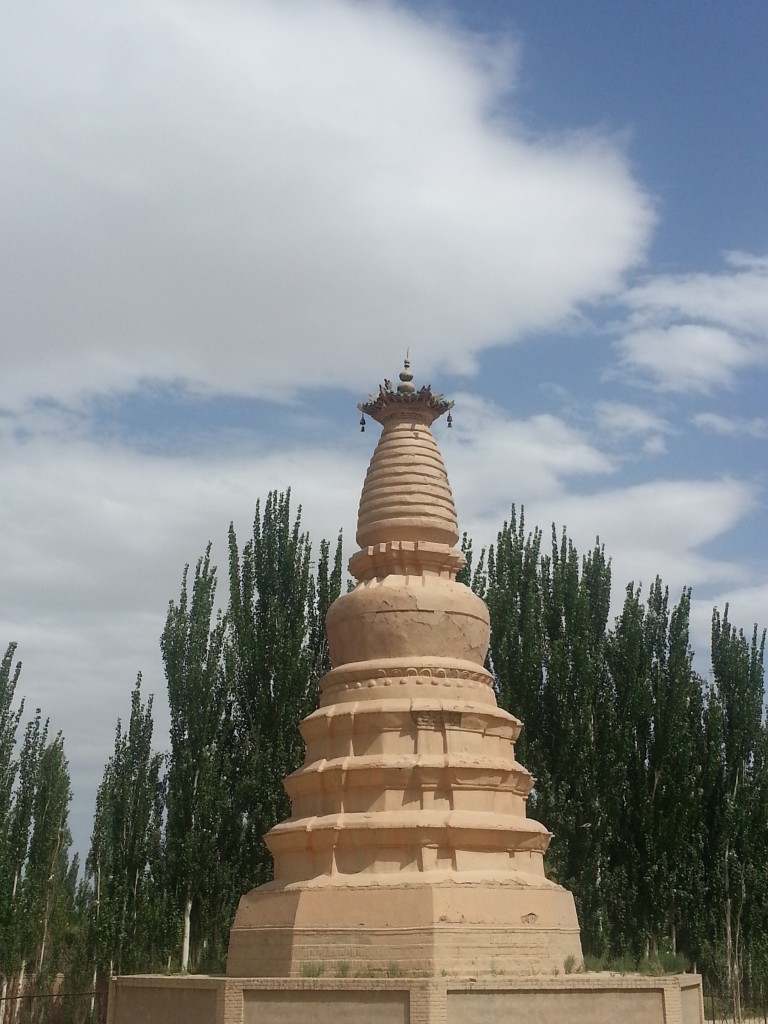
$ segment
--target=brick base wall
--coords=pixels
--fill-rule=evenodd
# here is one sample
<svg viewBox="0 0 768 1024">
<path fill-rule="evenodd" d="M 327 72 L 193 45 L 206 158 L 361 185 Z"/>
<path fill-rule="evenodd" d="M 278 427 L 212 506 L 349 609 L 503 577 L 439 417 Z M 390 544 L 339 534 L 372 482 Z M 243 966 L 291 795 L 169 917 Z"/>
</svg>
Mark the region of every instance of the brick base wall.
<svg viewBox="0 0 768 1024">
<path fill-rule="evenodd" d="M 521 1020 L 591 1024 L 620 1021 L 624 1024 L 704 1024 L 701 978 L 692 974 L 658 977 L 600 974 L 574 975 L 508 979 L 396 978 L 307 978 L 259 979 L 198 976 L 140 976 L 115 978 L 111 980 L 107 1024 L 307 1024 L 445 1024 L 509 1024 Z"/>
</svg>

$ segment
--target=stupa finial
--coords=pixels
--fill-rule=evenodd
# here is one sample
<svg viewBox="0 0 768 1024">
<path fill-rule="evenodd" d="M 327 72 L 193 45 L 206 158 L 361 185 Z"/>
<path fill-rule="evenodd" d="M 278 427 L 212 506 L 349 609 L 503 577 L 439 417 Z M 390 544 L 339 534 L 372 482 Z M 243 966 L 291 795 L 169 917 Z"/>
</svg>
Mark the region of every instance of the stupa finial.
<svg viewBox="0 0 768 1024">
<path fill-rule="evenodd" d="M 363 414 L 361 426 L 366 415 L 382 424 L 396 414 L 405 414 L 416 415 L 429 425 L 454 407 L 454 402 L 446 400 L 443 394 L 432 394 L 431 385 L 423 385 L 418 391 L 413 382 L 410 359 L 406 356 L 403 369 L 399 375 L 400 382 L 395 390 L 390 379 L 385 379 L 383 385 L 379 386 L 378 394 L 370 395 L 367 402 L 358 404 L 357 408 Z"/>
<path fill-rule="evenodd" d="M 413 382 L 413 375 L 410 371 L 410 360 L 406 357 L 404 361 L 404 369 L 399 373 L 399 378 L 401 382 L 398 386 L 397 391 L 401 394 L 413 394 L 416 390 Z"/>
</svg>

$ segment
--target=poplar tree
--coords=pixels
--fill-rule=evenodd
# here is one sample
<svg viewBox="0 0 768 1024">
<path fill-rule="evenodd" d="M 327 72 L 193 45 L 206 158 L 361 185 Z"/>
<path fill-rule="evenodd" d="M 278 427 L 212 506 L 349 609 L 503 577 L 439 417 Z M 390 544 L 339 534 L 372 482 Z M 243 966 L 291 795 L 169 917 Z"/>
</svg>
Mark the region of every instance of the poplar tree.
<svg viewBox="0 0 768 1024">
<path fill-rule="evenodd" d="M 483 553 L 473 577 L 472 587 L 487 603 L 491 624 L 491 639 L 489 653 L 489 665 L 493 672 L 499 706 L 524 719 L 524 727 L 517 745 L 517 758 L 526 766 L 530 760 L 538 765 L 542 759 L 542 751 L 536 747 L 541 735 L 541 699 L 544 683 L 543 667 L 544 641 L 540 562 L 541 533 L 538 529 L 526 537 L 523 510 L 518 517 L 513 505 L 509 521 L 505 521 L 494 545 L 489 548 L 486 560 Z"/>
<path fill-rule="evenodd" d="M 6 994 L 12 982 L 19 988 L 23 985 L 34 943 L 34 928 L 28 913 L 28 902 L 24 882 L 35 812 L 35 803 L 39 766 L 47 741 L 48 724 L 42 722 L 39 709 L 34 718 L 27 723 L 16 766 L 14 788 L 6 827 L 5 862 L 0 884 L 3 888 L 3 898 L 0 902 L 0 969 L 4 977 L 4 985 Z"/>
<path fill-rule="evenodd" d="M 541 700 L 540 762 L 532 767 L 541 783 L 533 809 L 554 833 L 550 863 L 559 882 L 572 890 L 581 916 L 585 948 L 598 951 L 604 946 L 607 923 L 602 883 L 606 875 L 605 852 L 613 822 L 605 804 L 611 797 L 609 780 L 617 768 L 613 759 L 614 707 L 605 661 L 606 628 L 610 604 L 611 567 L 599 542 L 582 560 L 564 530 L 559 541 L 553 526 L 551 554 L 541 559 L 544 683 Z"/>
<path fill-rule="evenodd" d="M 289 493 L 270 492 L 263 507 L 257 502 L 252 535 L 240 552 L 233 527 L 229 527 L 230 595 L 225 663 L 233 711 L 233 740 L 238 771 L 234 789 L 240 833 L 235 839 L 242 868 L 240 892 L 272 879 L 272 859 L 262 838 L 267 831 L 290 814 L 290 805 L 282 780 L 302 764 L 304 749 L 298 723 L 317 707 L 319 679 L 330 668 L 324 615 L 341 590 L 341 536 L 332 557 L 329 542 L 321 541 L 317 566 L 313 565 L 310 538 L 301 528 L 301 509 L 292 515 Z"/>
<path fill-rule="evenodd" d="M 22 664 L 13 662 L 17 645 L 10 644 L 0 664 L 0 1019 L 17 1020 L 22 1010 L 22 996 L 47 995 L 54 975 L 68 967 L 76 955 L 75 916 L 75 893 L 78 868 L 77 856 L 69 860 L 71 840 L 68 825 L 68 812 L 71 796 L 69 772 L 61 733 L 49 743 L 47 722 L 43 722 L 40 709 L 26 726 L 15 754 L 24 701 L 14 711 L 12 706 Z M 47 1019 L 46 1002 L 33 998 L 30 1020 Z"/>
<path fill-rule="evenodd" d="M 220 856 L 219 842 L 226 825 L 229 780 L 231 775 L 226 739 L 226 718 L 229 712 L 222 662 L 225 622 L 221 615 L 214 616 L 216 569 L 210 562 L 210 544 L 204 556 L 198 560 L 191 588 L 185 568 L 178 604 L 171 601 L 161 641 L 171 719 L 171 744 L 167 780 L 167 817 L 165 841 L 166 890 L 173 901 L 180 928 L 179 967 L 184 972 L 189 969 L 192 943 L 201 948 L 210 940 L 211 915 L 205 911 L 214 893 L 220 895 L 221 877 L 228 864 Z"/>
<path fill-rule="evenodd" d="M 163 894 L 158 883 L 162 814 L 159 779 L 163 758 L 152 750 L 153 727 L 151 695 L 144 704 L 141 698 L 141 678 L 139 674 L 131 698 L 131 712 L 127 731 L 117 719 L 114 748 L 97 793 L 91 848 L 86 861 L 86 878 L 90 887 L 89 941 L 93 965 L 93 988 L 99 978 L 114 973 L 131 973 L 151 969 L 163 954 Z"/>
<path fill-rule="evenodd" d="M 766 922 L 766 811 L 764 684 L 765 631 L 759 636 L 756 625 L 750 639 L 730 624 L 727 604 L 722 617 L 716 608 L 712 620 L 712 665 L 714 681 L 707 705 L 706 722 L 709 753 L 705 800 L 708 811 L 706 857 L 707 882 L 713 911 L 707 926 L 710 937 L 710 969 L 715 973 L 719 960 L 737 1020 L 742 1010 L 745 972 L 753 939 L 763 951 Z"/>
<path fill-rule="evenodd" d="M 65 927 L 71 908 L 67 906 L 68 887 L 67 883 L 70 873 L 68 854 L 71 838 L 68 826 L 68 814 L 71 797 L 70 778 L 61 733 L 42 750 L 38 763 L 33 806 L 33 826 L 24 870 L 23 887 L 23 907 L 28 924 L 23 951 L 25 960 L 35 972 L 39 984 L 52 979 L 60 966 Z"/>
<path fill-rule="evenodd" d="M 252 886 L 271 879 L 272 860 L 263 841 L 264 833 L 290 813 L 282 779 L 302 762 L 304 747 L 297 725 L 317 704 L 319 678 L 329 667 L 324 615 L 341 587 L 341 538 L 332 560 L 329 543 L 321 542 L 316 566 L 308 536 L 300 530 L 300 511 L 292 517 L 289 494 L 271 493 L 256 509 L 253 534 L 240 552 L 233 527 L 229 534 L 229 606 L 225 615 L 215 611 L 216 570 L 210 561 L 210 548 L 199 562 L 190 588 L 186 569 L 178 603 L 171 602 L 161 644 L 171 709 L 171 744 L 166 781 L 167 816 L 163 857 L 164 887 L 174 905 L 180 942 L 180 968 L 217 969 L 223 965 L 232 919 L 239 897 Z"/>
<path fill-rule="evenodd" d="M 688 635 L 690 590 L 684 591 L 678 605 L 670 610 L 668 593 L 657 576 L 644 606 L 640 599 L 641 589 L 628 585 L 623 610 L 609 636 L 607 654 L 615 697 L 615 772 L 610 785 L 622 795 L 615 811 L 617 819 L 609 857 L 620 872 L 621 912 L 613 905 L 612 948 L 630 951 L 635 957 L 657 955 L 660 951 L 677 953 L 679 928 L 683 929 L 683 947 L 690 952 L 696 941 L 697 898 L 702 892 L 701 750 L 702 746 L 702 708 L 701 681 L 693 670 Z"/>
<path fill-rule="evenodd" d="M 613 824 L 604 806 L 605 796 L 602 780 L 612 768 L 612 706 L 604 657 L 605 632 L 610 598 L 610 567 L 599 544 L 583 561 L 564 531 L 559 540 L 553 527 L 551 553 L 542 556 L 540 530 L 526 536 L 523 511 L 518 517 L 514 507 L 487 556 L 487 570 L 482 555 L 472 585 L 487 601 L 491 623 L 489 666 L 493 670 L 499 704 L 522 719 L 524 727 L 518 745 L 518 757 L 538 780 L 530 798 L 530 811 L 556 833 L 547 858 L 547 871 L 575 892 L 586 948 L 599 951 L 607 944 L 604 895 L 606 833 Z"/>
<path fill-rule="evenodd" d="M 21 669 L 21 662 L 14 663 L 16 644 L 10 643 L 0 663 L 0 999 L 4 1000 L 14 963 L 13 951 L 15 946 L 14 923 L 15 888 L 18 884 L 14 830 L 16 816 L 14 806 L 14 790 L 18 768 L 18 761 L 14 756 L 18 728 L 23 711 L 23 700 L 15 711 L 13 707 L 16 689 Z M 6 1004 L 0 1001 L 0 1008 Z"/>
<path fill-rule="evenodd" d="M 17 731 L 23 711 L 23 700 L 17 709 L 13 710 L 15 693 L 21 669 L 21 662 L 13 663 L 17 644 L 11 643 L 7 648 L 0 664 L 0 866 L 4 868 L 7 849 L 11 805 L 17 767 L 17 763 L 14 757 Z"/>
</svg>

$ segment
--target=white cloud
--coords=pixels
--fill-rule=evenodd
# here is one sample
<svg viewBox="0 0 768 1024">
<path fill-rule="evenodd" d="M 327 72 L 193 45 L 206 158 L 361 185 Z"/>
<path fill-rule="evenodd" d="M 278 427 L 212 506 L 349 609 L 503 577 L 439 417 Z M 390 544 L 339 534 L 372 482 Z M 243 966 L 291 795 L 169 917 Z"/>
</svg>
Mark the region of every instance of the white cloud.
<svg viewBox="0 0 768 1024">
<path fill-rule="evenodd" d="M 671 432 L 671 425 L 662 417 L 651 412 L 646 408 L 634 404 L 611 400 L 598 402 L 595 406 L 595 420 L 602 437 L 619 442 L 634 437 L 642 438 L 642 450 L 649 455 L 660 455 L 666 450 L 665 435 Z"/>
<path fill-rule="evenodd" d="M 620 601 L 623 587 L 632 580 L 648 585 L 660 574 L 673 592 L 687 586 L 743 585 L 751 570 L 745 565 L 715 556 L 707 549 L 715 540 L 732 530 L 755 510 L 758 500 L 757 487 L 749 481 L 727 478 L 673 478 L 606 487 L 603 482 L 620 468 L 615 458 L 588 441 L 582 433 L 550 414 L 516 421 L 476 396 L 458 396 L 453 436 L 444 430 L 439 436 L 457 503 L 461 526 L 480 543 L 490 543 L 512 504 L 525 507 L 527 524 L 542 527 L 547 544 L 551 525 L 565 527 L 581 552 L 586 554 L 598 535 L 613 563 L 614 597 Z"/>
<path fill-rule="evenodd" d="M 744 583 L 750 570 L 745 566 L 714 557 L 707 552 L 707 545 L 736 527 L 756 505 L 756 491 L 750 483 L 736 480 L 678 479 L 653 481 L 605 491 L 593 490 L 587 494 L 564 494 L 544 512 L 540 503 L 534 503 L 532 509 L 538 522 L 550 520 L 566 526 L 580 550 L 587 551 L 598 535 L 613 563 L 614 600 L 629 581 L 649 585 L 659 574 L 673 593 L 687 586 Z"/>
<path fill-rule="evenodd" d="M 689 324 L 636 330 L 626 335 L 618 345 L 623 364 L 640 370 L 651 376 L 661 390 L 670 391 L 707 393 L 715 386 L 730 386 L 736 372 L 764 360 L 766 354 L 751 343 L 718 328 Z"/>
<path fill-rule="evenodd" d="M 618 347 L 623 365 L 649 376 L 662 390 L 705 393 L 716 387 L 731 387 L 742 370 L 768 365 L 768 260 L 742 253 L 728 253 L 726 257 L 726 269 L 720 273 L 696 273 L 654 276 L 627 290 L 623 299 L 631 312 Z"/>
<path fill-rule="evenodd" d="M 526 419 L 514 419 L 491 402 L 474 395 L 461 394 L 456 397 L 457 407 L 454 413 L 455 429 L 450 433 L 441 430 L 439 442 L 450 465 L 450 478 L 456 492 L 459 513 L 485 534 L 484 522 L 496 531 L 512 502 L 523 505 L 536 500 L 544 502 L 561 493 L 568 482 L 612 473 L 614 466 L 612 458 L 589 442 L 586 436 L 557 417 L 549 414 L 539 414 Z"/>
<path fill-rule="evenodd" d="M 615 291 L 625 270 L 642 257 L 653 218 L 615 142 L 585 133 L 538 141 L 498 117 L 498 101 L 515 74 L 515 53 L 420 19 L 397 4 L 361 4 L 346 0 L 224 0 L 215 4 L 139 0 L 128 8 L 86 0 L 75 11 L 46 0 L 17 6 L 5 21 L 0 56 L 0 87 L 6 97 L 0 245 L 1 323 L 5 354 L 0 403 L 18 408 L 30 397 L 47 394 L 71 403 L 85 392 L 130 389 L 142 378 L 180 379 L 225 392 L 272 396 L 331 377 L 341 386 L 360 386 L 371 351 L 383 351 L 395 363 L 407 345 L 418 344 L 419 364 L 426 374 L 441 366 L 470 372 L 477 352 L 569 316 L 578 305 Z"/>
<path fill-rule="evenodd" d="M 768 436 L 768 420 L 762 417 L 746 418 L 731 416 L 708 412 L 696 414 L 692 418 L 692 423 L 697 427 L 724 436 L 749 436 L 757 438 L 762 438 Z"/>
<path fill-rule="evenodd" d="M 167 747 L 167 720 L 159 643 L 169 599 L 177 597 L 184 563 L 195 563 L 210 539 L 220 571 L 219 601 L 226 603 L 226 538 L 229 521 L 234 520 L 241 545 L 250 535 L 255 501 L 273 488 L 293 487 L 294 504 L 305 503 L 305 522 L 317 544 L 323 535 L 333 540 L 340 525 L 346 526 L 348 543 L 367 454 L 362 447 L 345 453 L 318 446 L 276 450 L 251 458 L 220 453 L 202 458 L 169 458 L 140 455 L 117 446 L 109 448 L 71 439 L 41 438 L 21 444 L 3 439 L 4 495 L 0 510 L 0 564 L 3 568 L 3 587 L 0 593 L 0 648 L 16 640 L 23 667 L 18 696 L 25 695 L 28 711 L 39 705 L 51 719 L 52 730 L 64 729 L 75 794 L 73 826 L 79 846 L 87 843 L 96 786 L 113 741 L 115 717 L 129 713 L 128 695 L 138 670 L 144 671 L 144 691 L 157 693 L 157 746 Z"/>
<path fill-rule="evenodd" d="M 672 318 L 684 321 L 707 322 L 744 335 L 766 337 L 768 331 L 768 259 L 741 253 L 728 253 L 726 257 L 726 269 L 720 273 L 691 273 L 672 275 L 656 275 L 628 290 L 625 300 L 640 322 L 660 320 L 666 323 Z"/>
<path fill-rule="evenodd" d="M 742 630 L 747 637 L 751 638 L 754 627 L 758 627 L 758 636 L 768 625 L 768 582 L 749 585 L 719 593 L 711 603 L 724 616 L 727 606 L 729 622 L 739 630 Z"/>
<path fill-rule="evenodd" d="M 758 641 L 762 632 L 768 625 L 768 582 L 758 582 L 730 588 L 726 591 L 719 591 L 710 599 L 697 599 L 694 593 L 691 605 L 691 629 L 692 645 L 699 656 L 696 660 L 697 670 L 706 678 L 711 678 L 711 629 L 713 608 L 717 608 L 720 615 L 724 616 L 727 606 L 729 622 L 738 630 L 742 630 L 750 642 L 754 627 L 758 627 Z"/>
</svg>

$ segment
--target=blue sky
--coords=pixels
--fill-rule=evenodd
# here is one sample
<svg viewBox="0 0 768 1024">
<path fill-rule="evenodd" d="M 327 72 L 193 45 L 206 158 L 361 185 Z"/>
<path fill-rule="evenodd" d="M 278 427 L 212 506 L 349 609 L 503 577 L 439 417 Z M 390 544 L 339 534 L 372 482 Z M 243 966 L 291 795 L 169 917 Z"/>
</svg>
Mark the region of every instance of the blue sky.
<svg viewBox="0 0 768 1024">
<path fill-rule="evenodd" d="M 708 622 L 715 603 L 746 629 L 768 623 L 767 486 L 768 238 L 765 45 L 768 9 L 763 3 L 621 2 L 372 3 L 342 0 L 139 0 L 133 4 L 33 0 L 9 13 L 0 42 L 0 105 L 5 151 L 2 163 L 0 444 L 2 448 L 0 642 L 19 641 L 23 694 L 65 732 L 75 791 L 73 822 L 77 845 L 87 847 L 95 790 L 138 670 L 159 701 L 157 746 L 165 747 L 166 718 L 158 638 L 185 562 L 194 562 L 210 539 L 222 565 L 230 519 L 245 540 L 257 498 L 290 485 L 316 541 L 342 528 L 351 554 L 356 504 L 376 433 L 359 434 L 356 403 L 397 371 L 409 347 L 416 378 L 456 398 L 453 432 L 437 427 L 463 527 L 481 544 L 492 540 L 511 504 L 524 505 L 530 526 L 565 525 L 582 551 L 600 537 L 612 559 L 616 607 L 626 583 L 662 577 L 674 596 L 693 586 L 696 665 L 706 675 Z"/>
<path fill-rule="evenodd" d="M 527 126 L 543 131 L 592 124 L 630 133 L 628 149 L 632 167 L 664 211 L 652 241 L 651 254 L 656 266 L 690 265 L 692 246 L 699 246 L 697 266 L 704 270 L 719 270 L 719 252 L 737 232 L 744 249 L 760 251 L 765 242 L 766 210 L 756 209 L 754 200 L 760 193 L 768 144 L 765 137 L 766 89 L 761 58 L 768 18 L 762 3 L 723 4 L 712 0 L 689 0 L 575 4 L 562 0 L 544 2 L 460 4 L 462 22 L 480 31 L 508 31 L 522 42 L 525 66 L 517 99 Z"/>
</svg>

